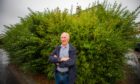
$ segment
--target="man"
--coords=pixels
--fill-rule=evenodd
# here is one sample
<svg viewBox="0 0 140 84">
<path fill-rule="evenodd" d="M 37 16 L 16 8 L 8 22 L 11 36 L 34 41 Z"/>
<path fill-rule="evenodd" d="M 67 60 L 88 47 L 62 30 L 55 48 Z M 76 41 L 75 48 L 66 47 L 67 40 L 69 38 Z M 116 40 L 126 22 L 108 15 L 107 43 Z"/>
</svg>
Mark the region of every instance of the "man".
<svg viewBox="0 0 140 84">
<path fill-rule="evenodd" d="M 61 43 L 62 43 L 61 45 L 56 47 L 55 49 L 51 54 L 49 58 L 50 61 L 56 65 L 55 74 L 55 80 L 56 84 L 74 84 L 76 76 L 76 63 L 75 65 L 76 59 L 76 49 L 70 44 L 69 43 L 70 37 L 68 33 L 64 32 L 61 34 Z"/>
</svg>

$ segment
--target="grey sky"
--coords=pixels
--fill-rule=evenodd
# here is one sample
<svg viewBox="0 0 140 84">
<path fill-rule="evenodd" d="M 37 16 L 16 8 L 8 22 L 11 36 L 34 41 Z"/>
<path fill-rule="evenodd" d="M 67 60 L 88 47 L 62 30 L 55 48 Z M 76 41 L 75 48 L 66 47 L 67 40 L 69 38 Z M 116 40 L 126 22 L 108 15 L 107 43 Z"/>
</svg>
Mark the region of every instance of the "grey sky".
<svg viewBox="0 0 140 84">
<path fill-rule="evenodd" d="M 34 11 L 45 11 L 43 10 L 49 8 L 50 10 L 55 8 L 58 7 L 62 10 L 65 8 L 70 9 L 73 4 L 73 12 L 75 12 L 75 7 L 76 9 L 77 3 L 82 6 L 82 9 L 86 8 L 87 6 L 88 8 L 89 3 L 91 3 L 96 1 L 98 0 L 0 0 L 0 33 L 3 33 L 5 29 L 4 29 L 3 25 L 5 25 L 14 24 L 19 22 L 19 18 L 17 17 L 23 17 L 29 13 L 28 9 L 26 8 L 28 7 L 32 9 Z M 140 0 L 116 0 L 118 3 L 122 3 L 123 8 L 124 7 L 127 6 L 127 8 L 131 11 L 132 11 L 137 8 L 140 4 Z M 113 3 L 115 0 L 107 0 L 111 3 Z M 136 21 L 140 21 L 140 14 L 137 19 L 136 20 Z M 102 1 L 104 0 L 100 0 L 98 1 Z"/>
</svg>

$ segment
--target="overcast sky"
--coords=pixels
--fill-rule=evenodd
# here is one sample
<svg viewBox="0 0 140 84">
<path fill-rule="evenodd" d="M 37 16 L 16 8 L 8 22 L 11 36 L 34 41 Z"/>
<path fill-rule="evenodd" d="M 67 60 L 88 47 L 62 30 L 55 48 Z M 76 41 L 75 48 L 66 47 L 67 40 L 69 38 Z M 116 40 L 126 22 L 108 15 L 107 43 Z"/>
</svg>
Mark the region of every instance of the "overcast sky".
<svg viewBox="0 0 140 84">
<path fill-rule="evenodd" d="M 62 10 L 65 8 L 70 9 L 73 4 L 73 12 L 75 12 L 75 8 L 76 8 L 78 2 L 78 5 L 81 5 L 82 9 L 84 9 L 91 3 L 97 1 L 97 0 L 0 0 L 0 34 L 4 32 L 4 28 L 3 25 L 5 25 L 14 24 L 19 22 L 19 18 L 17 17 L 25 17 L 29 12 L 27 8 L 29 7 L 30 8 L 34 11 L 45 11 L 43 10 L 49 8 L 50 10 L 55 8 L 58 7 Z M 140 4 L 140 0 L 116 0 L 118 3 L 122 3 L 122 6 L 125 7 L 125 6 L 131 11 L 132 11 L 137 8 Z M 137 22 L 140 21 L 140 14 L 136 20 Z M 110 3 L 114 3 L 115 0 L 108 0 Z M 98 0 L 101 1 L 101 2 L 104 0 Z"/>
</svg>

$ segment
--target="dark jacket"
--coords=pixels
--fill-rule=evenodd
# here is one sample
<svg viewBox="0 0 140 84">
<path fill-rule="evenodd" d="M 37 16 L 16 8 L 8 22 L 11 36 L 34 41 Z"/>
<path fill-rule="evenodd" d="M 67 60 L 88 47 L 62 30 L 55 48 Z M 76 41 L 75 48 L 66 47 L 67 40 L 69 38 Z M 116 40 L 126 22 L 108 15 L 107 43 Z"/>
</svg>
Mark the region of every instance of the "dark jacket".
<svg viewBox="0 0 140 84">
<path fill-rule="evenodd" d="M 67 61 L 63 62 L 59 62 L 59 59 L 53 56 L 56 55 L 59 57 L 59 54 L 61 46 L 57 46 L 53 52 L 51 54 L 49 58 L 49 61 L 55 64 L 58 63 L 59 63 L 59 67 L 63 68 L 64 67 L 68 67 L 69 69 L 69 84 L 74 84 L 76 77 L 76 50 L 70 43 L 69 46 L 69 58 L 71 58 Z M 56 69 L 55 70 L 56 72 Z"/>
</svg>

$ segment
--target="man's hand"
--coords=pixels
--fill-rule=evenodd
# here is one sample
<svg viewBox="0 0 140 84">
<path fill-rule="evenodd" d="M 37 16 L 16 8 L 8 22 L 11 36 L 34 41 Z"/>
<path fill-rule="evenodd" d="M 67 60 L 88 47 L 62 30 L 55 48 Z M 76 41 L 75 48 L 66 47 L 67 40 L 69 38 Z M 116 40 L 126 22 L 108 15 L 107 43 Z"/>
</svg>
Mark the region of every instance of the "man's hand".
<svg viewBox="0 0 140 84">
<path fill-rule="evenodd" d="M 69 57 L 64 57 L 59 60 L 61 61 L 65 61 L 69 60 Z"/>
<path fill-rule="evenodd" d="M 57 67 L 59 64 L 60 63 L 56 63 Z"/>
<path fill-rule="evenodd" d="M 57 58 L 59 56 L 55 55 L 53 56 Z"/>
</svg>

